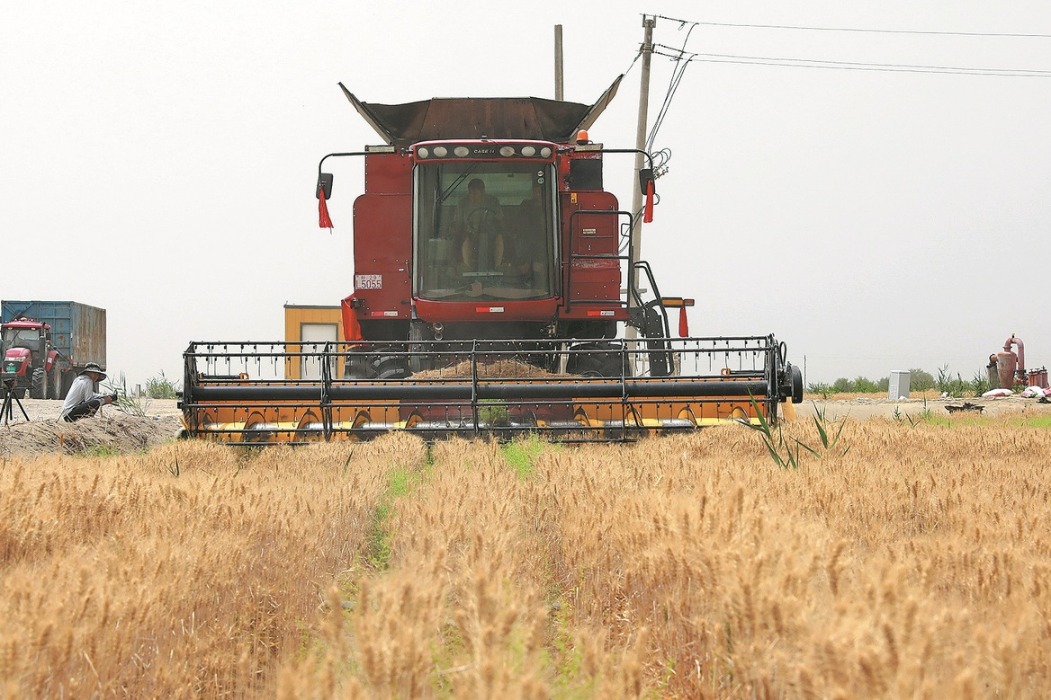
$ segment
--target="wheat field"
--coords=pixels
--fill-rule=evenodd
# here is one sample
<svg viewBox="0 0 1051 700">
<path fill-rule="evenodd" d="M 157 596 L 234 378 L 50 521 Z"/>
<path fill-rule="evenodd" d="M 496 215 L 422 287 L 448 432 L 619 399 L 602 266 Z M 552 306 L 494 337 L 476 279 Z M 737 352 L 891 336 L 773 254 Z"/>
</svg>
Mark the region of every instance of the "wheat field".
<svg viewBox="0 0 1051 700">
<path fill-rule="evenodd" d="M 138 455 L 40 457 L 0 462 L 0 676 L 4 697 L 257 698 L 521 698 L 1046 697 L 1051 690 L 1051 430 L 1008 418 L 939 425 L 847 420 L 835 448 L 802 457 L 798 470 L 778 468 L 757 433 L 738 425 L 626 445 L 555 446 L 527 440 L 509 446 L 456 440 L 428 445 L 408 435 L 392 435 L 367 443 L 247 451 L 199 443 L 172 443 Z M 787 427 L 789 438 L 818 445 L 817 427 L 802 420 Z"/>
</svg>

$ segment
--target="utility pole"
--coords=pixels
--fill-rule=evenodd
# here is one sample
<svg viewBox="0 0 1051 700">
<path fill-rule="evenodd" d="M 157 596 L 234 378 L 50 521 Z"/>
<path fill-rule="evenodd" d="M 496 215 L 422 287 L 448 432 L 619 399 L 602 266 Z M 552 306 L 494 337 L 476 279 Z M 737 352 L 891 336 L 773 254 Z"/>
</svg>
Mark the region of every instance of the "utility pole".
<svg viewBox="0 0 1051 700">
<path fill-rule="evenodd" d="M 640 101 L 638 111 L 638 119 L 636 149 L 643 151 L 646 147 L 650 73 L 651 60 L 653 49 L 653 31 L 657 18 L 643 15 L 644 40 L 642 47 L 642 63 L 640 83 Z M 641 216 L 636 216 L 642 207 L 643 196 L 639 184 L 639 173 L 644 165 L 644 157 L 640 152 L 635 159 L 633 190 L 633 202 L 631 212 L 634 218 L 630 236 L 631 241 L 628 277 L 628 309 L 637 306 L 630 290 L 638 289 L 638 274 L 635 265 L 640 259 L 641 247 Z M 627 338 L 635 338 L 637 334 L 636 328 L 628 325 L 626 332 Z"/>
<path fill-rule="evenodd" d="M 554 26 L 554 34 L 555 54 L 554 58 L 555 80 L 555 100 L 562 101 L 564 98 L 563 73 L 562 27 L 560 24 Z"/>
</svg>

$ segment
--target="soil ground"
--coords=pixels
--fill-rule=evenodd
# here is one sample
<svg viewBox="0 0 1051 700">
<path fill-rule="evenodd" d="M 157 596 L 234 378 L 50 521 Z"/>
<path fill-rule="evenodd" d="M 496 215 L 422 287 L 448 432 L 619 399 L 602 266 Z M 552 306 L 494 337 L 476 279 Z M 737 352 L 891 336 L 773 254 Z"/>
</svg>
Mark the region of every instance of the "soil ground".
<svg viewBox="0 0 1051 700">
<path fill-rule="evenodd" d="M 822 411 L 827 419 L 834 420 L 848 417 L 859 420 L 874 418 L 889 418 L 905 415 L 915 418 L 923 417 L 925 413 L 937 417 L 945 417 L 951 415 L 948 407 L 962 406 L 966 404 L 981 407 L 981 410 L 955 412 L 956 416 L 975 415 L 994 417 L 1016 413 L 1051 416 L 1051 403 L 1042 403 L 1036 399 L 1015 396 L 992 398 L 943 398 L 934 391 L 926 394 L 914 394 L 908 399 L 891 400 L 884 395 L 871 394 L 853 395 L 834 395 L 827 400 L 819 395 L 805 395 L 803 403 L 795 406 L 797 416 L 804 418 L 814 415 L 815 409 Z"/>
<path fill-rule="evenodd" d="M 20 401 L 30 419 L 26 421 L 17 404 L 12 404 L 12 415 L 6 423 L 0 415 L 0 459 L 46 453 L 76 454 L 96 450 L 110 450 L 124 453 L 147 449 L 175 438 L 181 427 L 181 414 L 175 400 L 150 399 L 139 402 L 144 416 L 125 413 L 111 406 L 103 407 L 97 416 L 72 423 L 57 420 L 63 403 L 59 401 L 24 399 Z M 1051 416 L 1051 404 L 1016 396 L 991 399 L 977 398 L 949 399 L 933 394 L 892 401 L 880 395 L 837 395 L 827 399 L 816 395 L 807 395 L 803 403 L 795 406 L 796 419 L 807 420 L 820 410 L 828 420 L 850 419 L 861 420 L 909 416 L 914 419 L 930 416 L 949 416 L 947 406 L 960 406 L 966 403 L 982 407 L 981 416 L 994 417 L 1008 414 L 1039 415 Z M 976 410 L 955 415 L 976 415 Z"/>
<path fill-rule="evenodd" d="M 63 403 L 57 400 L 21 399 L 21 405 L 30 420 L 25 419 L 17 403 L 12 403 L 10 416 L 6 422 L 0 414 L 0 459 L 18 455 L 24 456 L 43 453 L 63 453 L 72 454 L 95 450 L 111 450 L 119 452 L 130 452 L 146 449 L 173 439 L 181 427 L 181 414 L 174 400 L 142 399 L 139 405 L 145 415 L 134 415 L 120 411 L 111 405 L 102 407 L 96 416 L 69 423 L 58 419 Z"/>
</svg>

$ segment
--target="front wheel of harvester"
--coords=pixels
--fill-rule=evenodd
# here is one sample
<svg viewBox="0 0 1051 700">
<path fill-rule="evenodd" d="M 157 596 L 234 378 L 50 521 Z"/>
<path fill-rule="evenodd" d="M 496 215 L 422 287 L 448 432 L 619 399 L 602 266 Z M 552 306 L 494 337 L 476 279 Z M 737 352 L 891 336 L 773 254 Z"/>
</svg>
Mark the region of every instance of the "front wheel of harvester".
<svg viewBox="0 0 1051 700">
<path fill-rule="evenodd" d="M 593 377 L 612 377 L 631 376 L 632 373 L 621 343 L 602 341 L 576 344 L 573 348 L 567 362 L 566 372 L 570 374 Z"/>
<path fill-rule="evenodd" d="M 401 379 L 410 375 L 405 356 L 401 354 L 393 354 L 400 352 L 401 348 L 395 345 L 378 345 L 365 350 L 352 350 L 347 357 L 345 367 L 345 377 L 352 379 Z"/>
<path fill-rule="evenodd" d="M 35 368 L 33 372 L 31 381 L 30 398 L 37 399 L 42 399 L 46 398 L 46 391 L 47 375 L 43 368 Z"/>
<path fill-rule="evenodd" d="M 410 371 L 405 357 L 398 355 L 379 355 L 374 362 L 374 367 L 376 375 L 379 379 L 402 379 L 410 376 Z"/>
<path fill-rule="evenodd" d="M 369 363 L 369 357 L 365 352 L 353 349 L 348 354 L 345 361 L 344 372 L 344 377 L 348 379 L 370 379 L 375 378 L 375 374 L 371 369 Z"/>
</svg>

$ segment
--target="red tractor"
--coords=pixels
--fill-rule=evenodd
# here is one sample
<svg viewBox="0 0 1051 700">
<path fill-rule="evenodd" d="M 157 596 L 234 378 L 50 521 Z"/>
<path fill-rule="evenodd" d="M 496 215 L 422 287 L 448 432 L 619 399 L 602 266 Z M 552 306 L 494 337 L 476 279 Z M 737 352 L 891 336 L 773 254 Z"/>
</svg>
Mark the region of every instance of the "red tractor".
<svg viewBox="0 0 1051 700">
<path fill-rule="evenodd" d="M 59 398 L 60 389 L 58 381 L 48 381 L 53 377 L 57 378 L 60 369 L 56 366 L 59 354 L 52 345 L 50 325 L 30 318 L 21 317 L 2 324 L 3 370 L 6 380 L 11 383 L 11 389 L 16 397 L 23 399 L 28 389 L 30 397 L 36 399 Z"/>
</svg>

